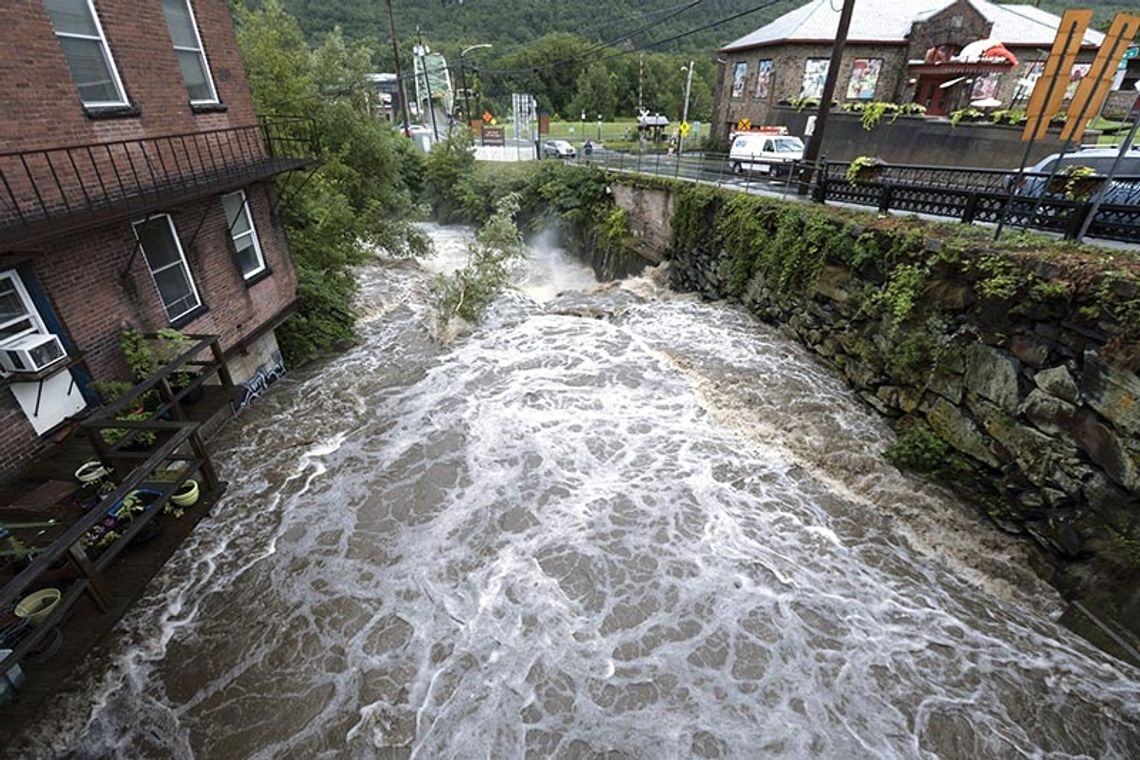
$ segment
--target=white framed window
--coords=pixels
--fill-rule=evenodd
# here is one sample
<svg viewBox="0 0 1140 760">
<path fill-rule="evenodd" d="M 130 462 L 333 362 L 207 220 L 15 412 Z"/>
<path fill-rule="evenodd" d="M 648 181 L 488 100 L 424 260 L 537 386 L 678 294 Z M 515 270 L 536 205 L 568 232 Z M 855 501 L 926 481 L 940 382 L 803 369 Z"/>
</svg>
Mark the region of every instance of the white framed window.
<svg viewBox="0 0 1140 760">
<path fill-rule="evenodd" d="M 226 219 L 233 242 L 237 262 L 244 279 L 249 279 L 265 270 L 266 266 L 258 237 L 253 222 L 245 192 L 241 190 L 221 196 Z"/>
<path fill-rule="evenodd" d="M 94 5 L 94 0 L 42 0 L 79 91 L 82 102 L 88 107 L 122 106 L 128 104 L 124 89 Z"/>
<path fill-rule="evenodd" d="M 218 99 L 191 5 L 189 0 L 162 0 L 162 5 L 167 24 L 179 64 L 192 104 L 218 103 Z"/>
<path fill-rule="evenodd" d="M 39 333 L 46 334 L 47 330 L 18 274 L 14 270 L 0 271 L 0 345 L 31 335 Z"/>
<path fill-rule="evenodd" d="M 174 322 L 198 308 L 202 304 L 186 260 L 171 217 L 164 214 L 134 223 L 133 228 L 139 242 L 170 322 Z"/>
</svg>

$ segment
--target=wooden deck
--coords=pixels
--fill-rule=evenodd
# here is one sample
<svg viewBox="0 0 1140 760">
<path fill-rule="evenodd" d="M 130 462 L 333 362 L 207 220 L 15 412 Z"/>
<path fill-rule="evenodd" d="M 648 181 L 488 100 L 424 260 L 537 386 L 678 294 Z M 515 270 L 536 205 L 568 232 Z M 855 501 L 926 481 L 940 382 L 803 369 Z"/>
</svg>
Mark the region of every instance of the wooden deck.
<svg viewBox="0 0 1140 760">
<path fill-rule="evenodd" d="M 9 747 L 21 731 L 43 713 L 47 701 L 58 694 L 80 688 L 75 675 L 78 667 L 113 628 L 143 592 L 150 581 L 221 496 L 220 492 L 202 498 L 179 519 L 161 516 L 161 535 L 145 544 L 131 548 L 119 557 L 106 571 L 109 611 L 101 612 L 87 595 L 82 596 L 68 617 L 59 627 L 62 639 L 58 650 L 38 662 L 33 658 L 22 663 L 25 680 L 15 700 L 0 708 L 0 747 Z"/>
<path fill-rule="evenodd" d="M 162 532 L 147 543 L 127 547 L 103 572 L 105 610 L 101 610 L 84 588 L 83 582 L 66 577 L 54 582 L 44 575 L 34 588 L 53 586 L 80 596 L 57 627 L 60 642 L 55 650 L 42 656 L 29 655 L 21 664 L 25 680 L 14 701 L 0 708 L 0 756 L 30 721 L 44 710 L 46 699 L 80 685 L 73 682 L 73 674 L 137 599 L 164 564 L 225 491 L 223 483 L 211 493 L 203 492 L 198 502 L 179 519 L 169 515 L 157 515 Z M 78 428 L 50 445 L 42 454 L 0 485 L 0 521 L 60 518 L 61 524 L 48 530 L 60 536 L 85 513 L 70 503 L 78 485 L 73 473 L 83 462 L 98 458 L 84 434 Z M 206 385 L 202 400 L 183 409 L 188 422 L 200 422 L 203 430 L 215 430 L 233 415 L 231 403 L 243 389 L 234 386 Z M 0 570 L 0 588 L 13 579 L 12 571 Z M 44 537 L 49 543 L 56 535 Z M 203 478 L 197 478 L 205 491 Z"/>
</svg>

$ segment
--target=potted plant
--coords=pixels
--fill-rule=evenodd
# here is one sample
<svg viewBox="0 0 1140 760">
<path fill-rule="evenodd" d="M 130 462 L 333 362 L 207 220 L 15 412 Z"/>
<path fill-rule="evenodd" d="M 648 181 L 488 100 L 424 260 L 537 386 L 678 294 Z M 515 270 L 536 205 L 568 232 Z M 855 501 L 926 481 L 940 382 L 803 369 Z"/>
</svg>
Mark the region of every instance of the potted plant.
<svg viewBox="0 0 1140 760">
<path fill-rule="evenodd" d="M 1098 176 L 1092 167 L 1081 165 L 1069 165 L 1057 173 L 1048 184 L 1047 191 L 1054 194 L 1062 194 L 1070 200 L 1085 201 L 1095 193 L 1105 181 L 1104 177 Z"/>
<path fill-rule="evenodd" d="M 15 615 L 19 618 L 25 619 L 32 626 L 38 626 L 52 613 L 60 601 L 62 594 L 58 588 L 45 588 L 28 595 L 19 602 L 15 609 Z"/>
<path fill-rule="evenodd" d="M 198 501 L 200 493 L 198 481 L 192 479 L 188 479 L 178 488 L 170 498 L 170 502 L 177 507 L 185 508 L 193 505 Z"/>
<path fill-rule="evenodd" d="M 859 156 L 850 163 L 846 173 L 846 179 L 852 186 L 873 181 L 878 178 L 885 164 L 881 159 L 868 156 Z"/>
</svg>

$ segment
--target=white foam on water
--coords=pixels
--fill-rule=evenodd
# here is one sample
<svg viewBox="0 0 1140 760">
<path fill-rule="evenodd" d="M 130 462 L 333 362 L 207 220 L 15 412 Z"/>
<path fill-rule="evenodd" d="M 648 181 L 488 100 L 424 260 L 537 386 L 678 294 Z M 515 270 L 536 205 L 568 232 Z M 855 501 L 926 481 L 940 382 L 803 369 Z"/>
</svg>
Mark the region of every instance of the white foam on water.
<svg viewBox="0 0 1140 760">
<path fill-rule="evenodd" d="M 408 747 L 415 757 L 851 757 L 1127 757 L 1140 755 L 1140 673 L 1108 658 L 1051 621 L 1056 597 L 1007 564 L 1019 562 L 1017 544 L 973 521 L 951 497 L 900 475 L 878 456 L 890 434 L 834 377 L 797 346 L 732 309 L 668 296 L 641 304 L 627 299 L 609 320 L 542 312 L 508 294 L 476 333 L 444 350 L 428 340 L 427 274 L 379 265 L 366 273 L 363 298 L 402 303 L 362 326 L 362 345 L 322 366 L 296 373 L 223 433 L 215 456 L 232 487 L 119 627 L 119 642 L 84 675 L 97 688 L 65 697 L 31 734 L 33 755 L 224 757 L 371 757 L 382 747 Z M 659 295 L 651 275 L 634 285 L 643 299 Z M 598 292 L 599 311 L 615 301 L 612 292 Z M 452 232 L 432 229 L 439 248 Z"/>
</svg>

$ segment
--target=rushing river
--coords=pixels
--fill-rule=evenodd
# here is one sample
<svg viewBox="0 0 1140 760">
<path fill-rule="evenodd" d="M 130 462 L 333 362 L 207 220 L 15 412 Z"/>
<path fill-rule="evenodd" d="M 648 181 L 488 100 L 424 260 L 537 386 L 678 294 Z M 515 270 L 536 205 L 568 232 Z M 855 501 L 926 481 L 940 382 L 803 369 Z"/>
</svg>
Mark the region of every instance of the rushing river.
<svg viewBox="0 0 1140 760">
<path fill-rule="evenodd" d="M 598 288 L 590 272 L 549 245 L 539 244 L 519 290 L 500 298 L 478 330 L 443 347 L 429 336 L 431 273 L 411 262 L 378 264 L 363 271 L 361 346 L 325 364 L 293 373 L 215 440 L 216 459 L 231 489 L 119 627 L 119 639 L 78 675 L 76 686 L 29 733 L 26 756 L 197 757 L 637 758 L 1140 757 L 1140 675 L 1055 624 L 1061 602 L 1029 572 L 1022 550 L 945 493 L 899 474 L 880 456 L 891 435 L 829 371 L 793 342 L 732 308 L 668 293 L 653 276 Z M 444 271 L 461 261 L 466 232 L 431 227 L 440 255 L 426 267 Z"/>
</svg>

